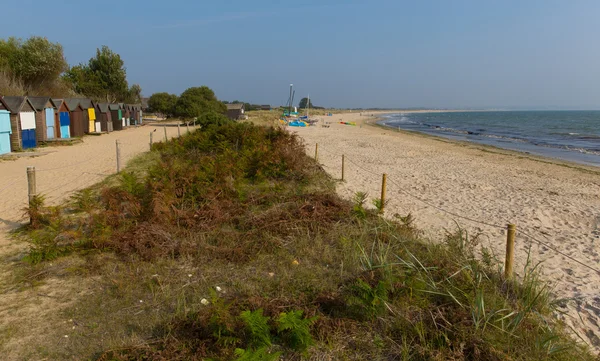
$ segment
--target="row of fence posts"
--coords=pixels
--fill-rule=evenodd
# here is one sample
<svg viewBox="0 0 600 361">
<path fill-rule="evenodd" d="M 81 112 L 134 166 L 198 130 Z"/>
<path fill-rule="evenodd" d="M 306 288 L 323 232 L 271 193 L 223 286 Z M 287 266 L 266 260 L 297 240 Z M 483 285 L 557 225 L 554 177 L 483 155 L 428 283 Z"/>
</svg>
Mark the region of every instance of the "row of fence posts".
<svg viewBox="0 0 600 361">
<path fill-rule="evenodd" d="M 149 135 L 150 140 L 149 142 L 149 146 L 150 150 L 152 149 L 153 139 L 153 132 L 150 132 Z M 181 130 L 179 122 L 177 125 L 178 135 L 178 137 L 181 137 Z M 167 139 L 167 135 L 166 126 L 162 128 L 164 128 L 164 137 L 166 143 Z M 189 124 L 190 123 L 186 122 L 187 133 L 189 134 L 190 133 Z"/>
<path fill-rule="evenodd" d="M 510 279 L 513 277 L 514 251 L 515 238 L 516 232 L 516 226 L 513 224 L 507 224 L 507 241 L 506 246 L 505 269 L 505 273 L 504 271 L 505 278 Z M 387 174 L 383 172 L 382 179 L 379 214 L 383 214 L 384 212 L 386 199 L 387 179 Z M 345 155 L 342 155 L 341 168 L 341 180 L 345 182 Z M 318 142 L 315 146 L 315 161 L 319 162 L 318 161 L 318 151 L 319 147 Z"/>
</svg>

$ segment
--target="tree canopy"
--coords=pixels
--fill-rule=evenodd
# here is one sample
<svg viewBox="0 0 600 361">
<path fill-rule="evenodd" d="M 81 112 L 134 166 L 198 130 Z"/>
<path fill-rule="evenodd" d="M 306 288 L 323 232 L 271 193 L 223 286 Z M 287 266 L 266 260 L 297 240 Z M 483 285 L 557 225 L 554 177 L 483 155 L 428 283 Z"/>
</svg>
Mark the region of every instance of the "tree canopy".
<svg viewBox="0 0 600 361">
<path fill-rule="evenodd" d="M 41 92 L 54 93 L 49 95 L 61 94 L 68 91 L 61 80 L 60 75 L 69 68 L 64 56 L 62 44 L 50 42 L 46 37 L 33 36 L 26 40 L 11 37 L 6 40 L 0 38 L 0 70 L 1 74 L 0 85 L 0 91 L 5 95 L 21 95 L 26 94 L 35 95 Z"/>
<path fill-rule="evenodd" d="M 174 115 L 176 105 L 178 98 L 176 95 L 163 92 L 152 94 L 148 100 L 148 106 L 150 107 L 151 111 L 165 115 L 168 117 Z"/>
<path fill-rule="evenodd" d="M 221 114 L 226 112 L 226 105 L 219 101 L 212 90 L 206 86 L 202 86 L 200 87 L 195 87 L 189 88 L 183 92 L 177 100 L 175 108 L 175 115 L 185 118 L 195 118 L 207 113 L 212 112 Z"/>
<path fill-rule="evenodd" d="M 117 102 L 138 103 L 141 99 L 141 87 L 137 84 L 129 88 L 126 76 L 126 69 L 124 66 L 124 62 L 119 55 L 106 46 L 102 46 L 102 48 L 97 49 L 95 57 L 90 58 L 87 64 L 81 64 L 74 66 L 65 74 L 65 78 L 69 80 L 73 86 L 75 92 L 94 99 L 109 102 Z"/>
<path fill-rule="evenodd" d="M 306 97 L 301 99 L 299 104 L 299 108 L 303 109 L 307 107 L 308 104 L 311 107 L 309 108 L 314 108 L 314 107 L 311 100 L 310 102 L 309 99 Z"/>
</svg>

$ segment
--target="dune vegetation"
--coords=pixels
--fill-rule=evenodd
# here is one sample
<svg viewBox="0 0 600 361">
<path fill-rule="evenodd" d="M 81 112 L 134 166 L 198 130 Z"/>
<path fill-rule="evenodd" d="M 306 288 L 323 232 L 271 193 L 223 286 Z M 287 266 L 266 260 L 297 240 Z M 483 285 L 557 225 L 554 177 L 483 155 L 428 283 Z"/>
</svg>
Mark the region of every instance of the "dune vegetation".
<svg viewBox="0 0 600 361">
<path fill-rule="evenodd" d="M 312 159 L 306 156 L 302 140 L 282 129 L 232 122 L 221 126 L 209 126 L 166 143 L 154 144 L 151 151 L 135 159 L 124 171 L 91 188 L 78 192 L 71 201 L 57 207 L 45 206 L 41 196 L 27 210 L 32 222 L 17 235 L 31 244 L 14 281 L 36 287 L 55 278 L 86 288 L 86 293 L 61 313 L 62 318 L 78 322 L 69 330 L 68 343 L 53 342 L 66 332 L 58 326 L 43 344 L 31 348 L 32 357 L 42 355 L 48 359 L 131 360 L 593 360 L 595 356 L 569 336 L 553 315 L 560 303 L 538 279 L 533 266 L 527 268 L 520 282 L 505 280 L 494 258 L 461 228 L 436 244 L 422 240 L 411 215 L 380 216 L 367 195 L 358 193 L 353 201 L 343 200 L 335 193 L 336 182 Z"/>
</svg>

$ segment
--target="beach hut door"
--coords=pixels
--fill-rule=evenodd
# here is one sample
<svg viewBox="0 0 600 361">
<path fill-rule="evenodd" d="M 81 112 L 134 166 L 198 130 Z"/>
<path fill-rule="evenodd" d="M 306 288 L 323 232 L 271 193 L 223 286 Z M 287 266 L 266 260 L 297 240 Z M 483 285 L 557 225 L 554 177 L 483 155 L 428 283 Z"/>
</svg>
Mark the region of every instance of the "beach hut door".
<svg viewBox="0 0 600 361">
<path fill-rule="evenodd" d="M 47 139 L 54 139 L 55 135 L 54 116 L 54 109 L 50 108 L 45 108 L 45 115 L 47 130 Z"/>
<path fill-rule="evenodd" d="M 69 113 L 67 112 L 60 112 L 60 124 L 61 138 L 70 138 L 70 120 Z"/>
<path fill-rule="evenodd" d="M 21 124 L 22 133 L 21 131 L 22 139 L 22 145 L 23 149 L 27 149 L 36 147 L 35 124 L 35 112 L 19 112 Z"/>
<path fill-rule="evenodd" d="M 10 143 L 11 126 L 10 121 L 10 112 L 0 110 L 0 154 L 10 153 L 11 150 Z"/>
</svg>

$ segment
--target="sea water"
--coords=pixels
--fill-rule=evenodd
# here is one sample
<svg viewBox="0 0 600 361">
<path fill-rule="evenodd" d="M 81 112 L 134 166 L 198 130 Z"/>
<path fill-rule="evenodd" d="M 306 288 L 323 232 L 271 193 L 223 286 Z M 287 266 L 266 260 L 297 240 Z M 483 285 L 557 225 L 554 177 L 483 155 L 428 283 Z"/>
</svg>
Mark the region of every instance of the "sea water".
<svg viewBox="0 0 600 361">
<path fill-rule="evenodd" d="M 396 113 L 384 115 L 380 123 L 389 127 L 421 132 L 458 140 L 480 143 L 508 149 L 596 166 L 600 166 L 600 111 L 470 111 L 468 112 L 409 113 Z"/>
</svg>

